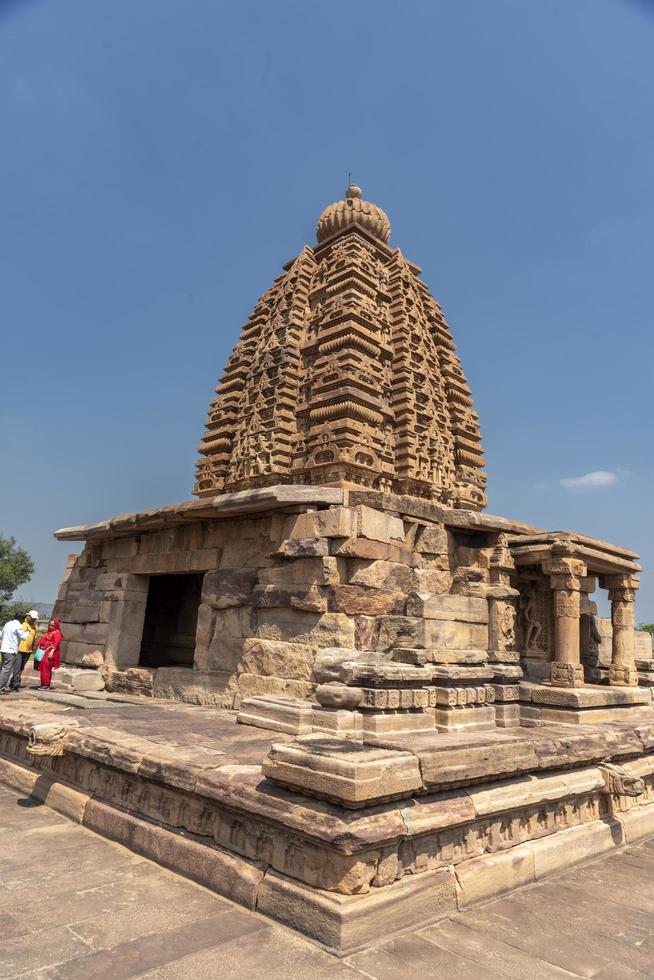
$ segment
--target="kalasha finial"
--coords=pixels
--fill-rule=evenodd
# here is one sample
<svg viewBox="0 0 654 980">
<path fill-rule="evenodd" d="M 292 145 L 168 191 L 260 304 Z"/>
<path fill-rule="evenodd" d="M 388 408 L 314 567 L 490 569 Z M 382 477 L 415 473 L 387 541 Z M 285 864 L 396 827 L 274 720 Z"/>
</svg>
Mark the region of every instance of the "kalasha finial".
<svg viewBox="0 0 654 980">
<path fill-rule="evenodd" d="M 362 191 L 360 187 L 356 184 L 350 183 L 346 191 L 345 195 L 346 199 L 362 199 Z"/>
</svg>

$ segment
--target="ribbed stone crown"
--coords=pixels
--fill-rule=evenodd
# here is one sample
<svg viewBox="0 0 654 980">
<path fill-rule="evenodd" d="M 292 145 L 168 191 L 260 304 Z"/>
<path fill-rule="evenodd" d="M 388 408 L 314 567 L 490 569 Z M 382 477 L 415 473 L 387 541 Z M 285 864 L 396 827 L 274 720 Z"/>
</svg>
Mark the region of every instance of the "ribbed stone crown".
<svg viewBox="0 0 654 980">
<path fill-rule="evenodd" d="M 382 210 L 361 200 L 359 188 L 350 186 L 347 199 L 325 209 L 317 225 L 318 245 L 304 248 L 257 303 L 226 366 L 209 411 L 194 492 L 199 496 L 275 484 L 352 484 L 433 499 L 458 508 L 481 509 L 486 505 L 481 436 L 469 389 L 441 309 L 419 277 L 421 271 L 397 250 L 387 246 L 391 225 Z"/>
<path fill-rule="evenodd" d="M 322 213 L 317 223 L 316 232 L 317 242 L 321 243 L 328 238 L 342 230 L 347 226 L 357 223 L 383 242 L 388 244 L 391 229 L 389 220 L 385 212 L 374 204 L 363 200 L 361 189 L 356 185 L 351 184 L 346 191 L 345 200 L 336 202 L 328 206 Z"/>
</svg>

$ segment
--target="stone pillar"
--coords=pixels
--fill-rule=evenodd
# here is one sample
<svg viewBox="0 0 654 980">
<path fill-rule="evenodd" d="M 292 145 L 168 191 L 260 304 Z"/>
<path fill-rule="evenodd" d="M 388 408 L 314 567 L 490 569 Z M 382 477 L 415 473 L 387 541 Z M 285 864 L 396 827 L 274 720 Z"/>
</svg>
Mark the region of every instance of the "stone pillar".
<svg viewBox="0 0 654 980">
<path fill-rule="evenodd" d="M 510 577 L 516 567 L 506 543 L 507 535 L 501 534 L 490 558 L 490 584 L 486 590 L 489 613 L 489 661 L 499 663 L 515 663 L 518 658 L 515 649 L 516 600 L 519 595 L 518 590 L 511 587 Z"/>
<path fill-rule="evenodd" d="M 553 686 L 574 688 L 583 686 L 584 682 L 583 668 L 580 661 L 580 599 L 581 577 L 586 575 L 586 567 L 584 562 L 567 556 L 555 556 L 544 563 L 544 571 L 550 575 L 550 582 L 553 593 L 554 639 L 554 659 L 551 665 L 550 678 Z"/>
<path fill-rule="evenodd" d="M 639 577 L 633 574 L 606 576 L 603 583 L 608 587 L 611 604 L 612 638 L 612 658 L 609 670 L 609 683 L 615 686 L 638 686 L 638 677 L 635 665 L 635 639 L 634 635 L 635 617 L 635 592 L 639 586 Z"/>
</svg>

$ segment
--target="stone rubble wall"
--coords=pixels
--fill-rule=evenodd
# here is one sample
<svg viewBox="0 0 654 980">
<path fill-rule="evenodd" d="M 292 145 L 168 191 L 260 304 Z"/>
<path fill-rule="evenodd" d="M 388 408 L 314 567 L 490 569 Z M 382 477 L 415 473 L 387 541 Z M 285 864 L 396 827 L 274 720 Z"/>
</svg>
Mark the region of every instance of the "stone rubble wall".
<svg viewBox="0 0 654 980">
<path fill-rule="evenodd" d="M 415 521 L 366 505 L 310 510 L 302 507 L 245 518 L 200 522 L 87 544 L 81 555 L 71 557 L 54 612 L 62 620 L 64 661 L 71 666 L 103 668 L 109 688 L 226 707 L 238 707 L 241 699 L 264 694 L 310 699 L 316 688 L 314 666 L 320 649 L 333 648 L 373 653 L 383 660 L 392 658 L 394 649 L 441 649 L 445 662 L 465 662 L 465 655 L 478 650 L 477 663 L 486 659 L 490 639 L 485 594 L 488 587 L 490 556 L 498 535 L 489 531 L 460 534 L 439 524 Z M 149 575 L 205 572 L 197 626 L 194 668 L 161 667 L 155 671 L 138 667 Z"/>
</svg>

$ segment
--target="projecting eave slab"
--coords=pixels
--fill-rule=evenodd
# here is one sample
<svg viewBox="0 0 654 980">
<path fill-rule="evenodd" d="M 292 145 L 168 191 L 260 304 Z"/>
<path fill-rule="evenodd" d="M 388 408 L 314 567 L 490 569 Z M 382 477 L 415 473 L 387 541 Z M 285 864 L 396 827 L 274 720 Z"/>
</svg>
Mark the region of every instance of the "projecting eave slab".
<svg viewBox="0 0 654 980">
<path fill-rule="evenodd" d="M 105 538 L 157 529 L 166 526 L 267 511 L 296 505 L 309 506 L 325 506 L 342 504 L 344 500 L 344 490 L 336 487 L 313 487 L 282 485 L 231 493 L 208 498 L 186 501 L 164 507 L 118 516 L 102 522 L 59 529 L 53 535 L 59 540 L 85 540 L 89 538 Z"/>
<path fill-rule="evenodd" d="M 516 537 L 509 542 L 512 554 L 518 564 L 537 563 L 551 557 L 552 549 L 568 549 L 571 556 L 581 559 L 587 564 L 589 571 L 604 574 L 627 572 L 638 572 L 642 569 L 638 562 L 638 553 L 599 539 L 596 539 L 570 531 L 554 531 L 540 534 Z"/>
<path fill-rule="evenodd" d="M 122 515 L 103 521 L 90 524 L 61 528 L 53 534 L 58 540 L 71 541 L 97 540 L 118 537 L 197 521 L 218 520 L 237 516 L 295 507 L 320 508 L 337 505 L 352 506 L 364 505 L 401 515 L 407 518 L 464 530 L 502 532 L 512 535 L 532 535 L 540 530 L 531 525 L 490 514 L 450 508 L 419 498 L 349 487 L 277 485 L 187 501 L 149 510 Z"/>
</svg>

